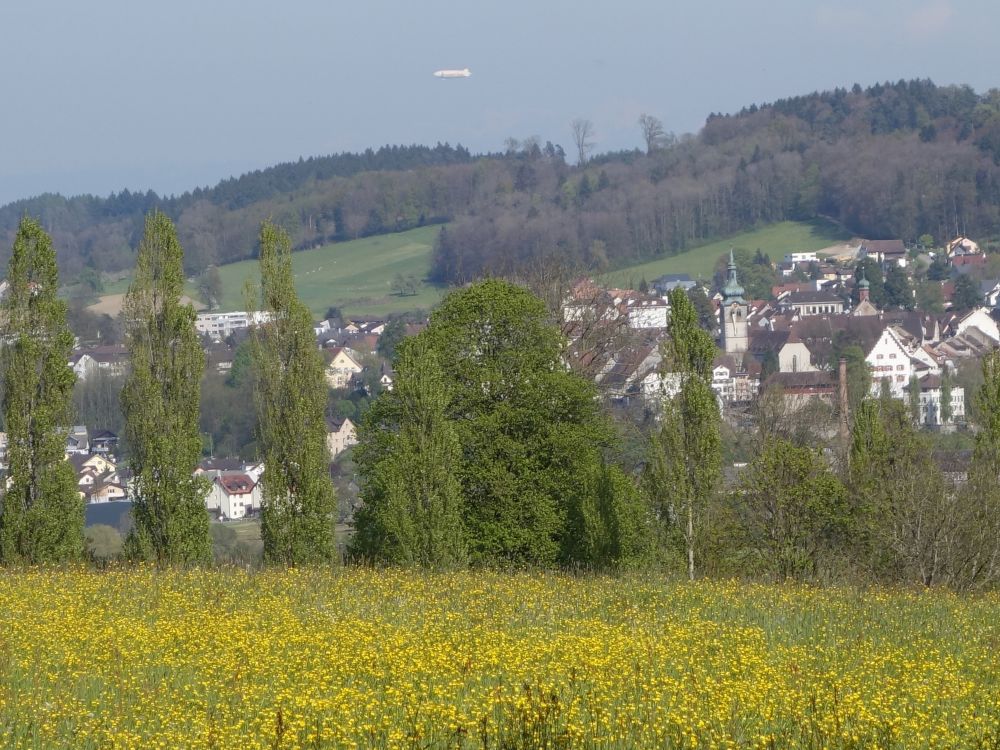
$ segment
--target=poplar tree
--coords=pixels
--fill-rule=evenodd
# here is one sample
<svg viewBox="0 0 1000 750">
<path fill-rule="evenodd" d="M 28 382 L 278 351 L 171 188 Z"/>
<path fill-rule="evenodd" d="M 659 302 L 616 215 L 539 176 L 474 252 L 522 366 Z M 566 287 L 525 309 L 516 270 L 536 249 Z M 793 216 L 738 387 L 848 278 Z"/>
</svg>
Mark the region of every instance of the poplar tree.
<svg viewBox="0 0 1000 750">
<path fill-rule="evenodd" d="M 711 383 L 711 367 L 716 351 L 712 336 L 699 327 L 697 312 L 684 291 L 676 288 L 669 296 L 671 313 L 668 341 L 664 351 L 667 373 L 680 377 L 680 393 L 665 402 L 661 430 L 652 441 L 646 481 L 662 522 L 680 527 L 684 540 L 688 577 L 693 580 L 695 576 L 695 553 L 699 519 L 717 489 L 721 476 L 721 441 L 719 408 Z"/>
<path fill-rule="evenodd" d="M 356 460 L 361 474 L 366 480 L 362 492 L 364 506 L 358 515 L 354 551 L 368 558 L 389 562 L 435 568 L 459 565 L 465 563 L 467 543 L 462 518 L 464 507 L 461 483 L 457 475 L 461 468 L 462 454 L 458 435 L 447 414 L 452 393 L 436 354 L 423 340 L 412 339 L 403 343 L 396 364 L 396 378 L 393 390 L 383 393 L 366 415 L 362 426 Z"/>
<path fill-rule="evenodd" d="M 129 555 L 156 561 L 159 565 L 209 562 L 212 550 L 205 500 L 206 488 L 204 481 L 193 476 L 201 453 L 202 442 L 199 430 L 200 385 L 204 367 L 204 356 L 194 327 L 195 313 L 191 305 L 181 304 L 184 281 L 182 265 L 183 252 L 172 223 L 166 215 L 156 210 L 146 217 L 144 236 L 139 246 L 135 276 L 126 296 L 123 311 L 131 366 L 122 394 L 134 496 L 133 515 L 135 526 L 127 542 Z"/>
<path fill-rule="evenodd" d="M 258 439 L 264 461 L 261 537 L 266 561 L 288 566 L 335 560 L 336 552 L 334 532 L 336 499 L 329 473 L 330 458 L 325 417 L 327 390 L 322 356 L 316 345 L 310 311 L 297 297 L 291 266 L 291 242 L 286 232 L 270 222 L 263 222 L 259 238 L 260 289 L 247 288 L 247 306 L 253 314 L 258 297 L 262 299 L 261 313 L 252 337 L 251 349 L 256 371 L 256 402 L 258 414 Z"/>
<path fill-rule="evenodd" d="M 57 563 L 81 558 L 84 551 L 84 503 L 77 490 L 74 472 L 65 459 L 65 447 L 75 375 L 68 365 L 74 337 L 66 325 L 66 303 L 57 297 L 58 273 L 52 242 L 36 220 L 25 218 L 19 224 L 6 277 L 11 287 L 2 305 L 4 345 L 3 360 L 4 391 L 3 409 L 8 441 L 9 484 L 0 500 L 0 561 L 7 563 Z"/>
</svg>

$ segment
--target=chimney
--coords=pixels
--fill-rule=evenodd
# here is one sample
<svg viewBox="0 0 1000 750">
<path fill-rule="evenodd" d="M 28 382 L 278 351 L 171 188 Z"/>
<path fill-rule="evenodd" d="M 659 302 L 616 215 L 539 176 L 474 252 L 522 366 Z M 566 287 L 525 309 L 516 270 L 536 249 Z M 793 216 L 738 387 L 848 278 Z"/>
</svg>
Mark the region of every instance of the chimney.
<svg viewBox="0 0 1000 750">
<path fill-rule="evenodd" d="M 839 361 L 839 390 L 840 412 L 840 437 L 846 447 L 849 436 L 848 415 L 847 363 L 846 358 L 840 356 Z"/>
</svg>

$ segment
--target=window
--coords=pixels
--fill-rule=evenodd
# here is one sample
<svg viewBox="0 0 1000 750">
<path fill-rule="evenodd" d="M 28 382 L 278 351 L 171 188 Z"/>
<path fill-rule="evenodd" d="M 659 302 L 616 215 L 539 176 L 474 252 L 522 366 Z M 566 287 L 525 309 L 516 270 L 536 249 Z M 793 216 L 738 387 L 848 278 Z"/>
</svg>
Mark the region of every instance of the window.
<svg viewBox="0 0 1000 750">
<path fill-rule="evenodd" d="M 889 356 L 889 359 L 894 359 L 896 358 L 896 354 L 895 353 L 891 353 L 887 356 Z"/>
<path fill-rule="evenodd" d="M 882 360 L 884 357 L 884 355 L 880 354 L 878 354 L 877 357 L 878 360 Z"/>
<path fill-rule="evenodd" d="M 905 366 L 901 364 L 896 366 L 897 371 L 901 371 L 905 369 Z"/>
</svg>

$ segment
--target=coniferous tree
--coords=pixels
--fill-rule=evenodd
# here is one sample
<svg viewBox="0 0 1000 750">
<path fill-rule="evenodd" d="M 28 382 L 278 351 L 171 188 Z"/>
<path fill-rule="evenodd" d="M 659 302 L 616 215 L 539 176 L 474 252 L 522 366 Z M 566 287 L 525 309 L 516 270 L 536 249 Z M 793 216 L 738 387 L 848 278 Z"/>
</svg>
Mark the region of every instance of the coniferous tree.
<svg viewBox="0 0 1000 750">
<path fill-rule="evenodd" d="M 204 368 L 204 356 L 194 327 L 195 313 L 190 305 L 180 303 L 184 285 L 183 253 L 170 218 L 157 210 L 146 217 L 144 236 L 139 247 L 135 274 L 123 307 L 131 366 L 122 394 L 134 497 L 133 514 L 135 527 L 126 544 L 130 556 L 154 560 L 160 565 L 210 562 L 212 549 L 205 501 L 206 483 L 193 475 L 201 454 L 202 443 L 199 427 L 200 384 Z"/>
<path fill-rule="evenodd" d="M 251 340 L 256 373 L 256 399 L 258 414 L 258 439 L 264 462 L 261 536 L 266 560 L 287 566 L 336 560 L 335 529 L 336 498 L 329 472 L 330 459 L 325 418 L 327 391 L 322 357 L 316 345 L 311 316 L 296 294 L 291 267 L 291 242 L 286 232 L 268 221 L 261 226 L 259 259 L 261 272 L 262 323 L 256 327 Z M 254 310 L 256 300 L 248 293 L 248 309 Z"/>
<path fill-rule="evenodd" d="M 25 218 L 20 221 L 6 278 L 11 286 L 2 305 L 4 324 L 3 380 L 5 384 L 3 409 L 8 441 L 9 484 L 0 499 L 0 561 L 7 563 L 57 563 L 80 558 L 84 551 L 84 504 L 77 491 L 74 473 L 64 456 L 75 374 L 67 364 L 74 340 L 66 322 L 66 303 L 57 297 L 58 277 L 55 252 L 50 239 L 36 220 Z"/>
<path fill-rule="evenodd" d="M 364 557 L 395 563 L 435 568 L 464 564 L 466 557 L 466 541 L 462 518 L 464 507 L 461 484 L 458 477 L 462 456 L 458 435 L 447 414 L 451 391 L 435 352 L 428 348 L 425 341 L 413 339 L 402 345 L 396 367 L 396 378 L 393 390 L 384 393 L 367 412 L 361 430 L 356 462 L 366 482 L 361 494 L 364 504 L 356 519 L 357 532 L 353 544 L 354 552 Z"/>
</svg>

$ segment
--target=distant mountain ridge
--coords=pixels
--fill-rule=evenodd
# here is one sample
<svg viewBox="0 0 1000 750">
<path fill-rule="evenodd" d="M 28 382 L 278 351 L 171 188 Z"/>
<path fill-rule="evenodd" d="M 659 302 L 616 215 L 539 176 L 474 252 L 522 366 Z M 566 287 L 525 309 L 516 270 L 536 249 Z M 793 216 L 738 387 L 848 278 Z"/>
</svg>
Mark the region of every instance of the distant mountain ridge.
<svg viewBox="0 0 1000 750">
<path fill-rule="evenodd" d="M 305 159 L 257 171 L 172 198 L 126 191 L 104 198 L 45 195 L 0 207 L 0 262 L 8 252 L 16 223 L 25 212 L 39 217 L 53 235 L 65 277 L 88 270 L 117 271 L 131 267 L 145 211 L 158 206 L 174 218 L 185 250 L 188 273 L 253 256 L 259 221 L 270 216 L 288 229 L 297 248 L 446 221 L 450 224 L 437 243 L 432 276 L 442 282 L 459 282 L 486 274 L 510 275 L 545 258 L 598 270 L 665 257 L 702 242 L 778 221 L 829 216 L 860 236 L 913 239 L 928 233 L 940 241 L 958 233 L 989 241 L 1000 234 L 1000 91 L 978 94 L 967 86 L 938 86 L 924 79 L 820 92 L 747 107 L 733 115 L 710 115 L 699 134 L 669 140 L 650 152 L 635 150 L 599 155 L 583 166 L 569 166 L 560 147 L 531 139 L 502 153 L 474 155 L 460 146 L 388 146 L 367 152 Z"/>
</svg>

